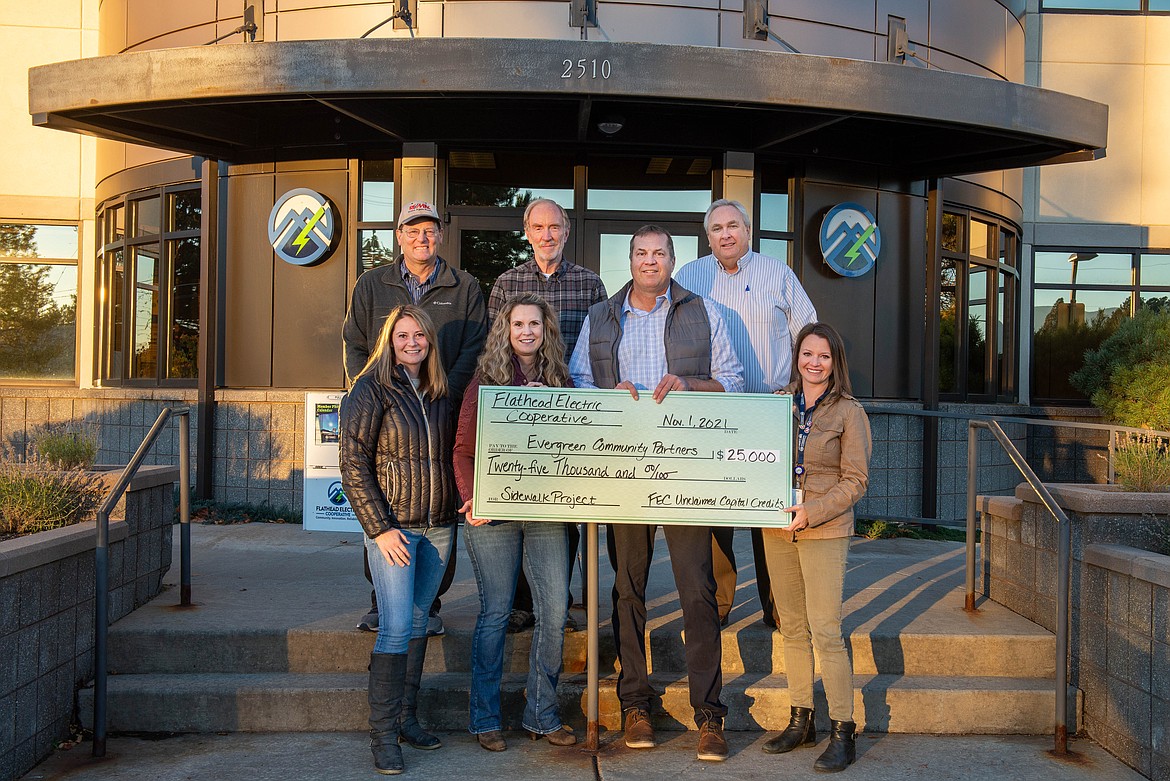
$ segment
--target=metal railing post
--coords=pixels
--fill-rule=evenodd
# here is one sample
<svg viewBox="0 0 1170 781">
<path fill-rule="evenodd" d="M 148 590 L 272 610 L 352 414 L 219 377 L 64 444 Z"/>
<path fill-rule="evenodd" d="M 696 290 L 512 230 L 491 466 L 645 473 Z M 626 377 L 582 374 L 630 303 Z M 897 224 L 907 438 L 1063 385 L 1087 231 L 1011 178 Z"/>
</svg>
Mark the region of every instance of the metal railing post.
<svg viewBox="0 0 1170 781">
<path fill-rule="evenodd" d="M 185 425 L 180 431 L 182 473 L 180 483 L 183 494 L 180 500 L 181 517 L 189 521 L 189 458 L 187 454 L 189 431 L 186 427 L 189 417 L 189 409 L 164 408 L 97 510 L 96 517 L 95 572 L 94 679 L 93 757 L 105 757 L 107 737 L 107 662 L 109 578 L 109 516 L 136 474 L 149 450 L 166 424 L 172 416 L 182 416 Z M 181 557 L 184 561 L 186 586 L 189 592 L 189 522 L 186 534 L 180 533 Z"/>
<path fill-rule="evenodd" d="M 975 602 L 976 536 L 976 485 L 978 461 L 978 423 L 970 420 L 968 424 L 967 471 L 967 508 L 966 531 L 966 584 L 965 611 L 972 612 L 976 610 Z"/>
<path fill-rule="evenodd" d="M 180 480 L 180 498 L 179 502 L 180 516 L 180 604 L 185 607 L 191 606 L 190 510 L 190 456 L 189 452 L 190 436 L 190 417 L 189 410 L 181 413 L 181 422 L 179 430 Z"/>
<path fill-rule="evenodd" d="M 587 609 L 587 693 L 586 712 L 587 718 L 586 749 L 595 752 L 599 749 L 599 646 L 598 632 L 599 618 L 599 590 L 598 579 L 599 539 L 597 523 L 586 523 L 587 587 L 586 601 Z"/>
<path fill-rule="evenodd" d="M 1057 521 L 1060 526 L 1059 533 L 1058 575 L 1057 592 L 1056 673 L 1057 671 L 1056 697 L 1055 753 L 1064 755 L 1068 750 L 1067 705 L 1068 675 L 1068 651 L 1071 555 L 1071 524 L 1066 517 Z"/>
</svg>

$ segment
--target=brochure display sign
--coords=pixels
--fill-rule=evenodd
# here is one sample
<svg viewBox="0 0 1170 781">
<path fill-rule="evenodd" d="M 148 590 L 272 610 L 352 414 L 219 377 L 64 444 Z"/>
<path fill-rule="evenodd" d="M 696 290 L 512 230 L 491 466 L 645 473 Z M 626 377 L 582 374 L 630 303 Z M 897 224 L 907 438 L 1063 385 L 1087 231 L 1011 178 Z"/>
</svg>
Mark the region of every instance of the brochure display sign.
<svg viewBox="0 0 1170 781">
<path fill-rule="evenodd" d="M 304 437 L 305 452 L 302 514 L 305 530 L 356 532 L 362 531 L 342 487 L 339 465 L 339 410 L 343 392 L 306 392 Z"/>
</svg>

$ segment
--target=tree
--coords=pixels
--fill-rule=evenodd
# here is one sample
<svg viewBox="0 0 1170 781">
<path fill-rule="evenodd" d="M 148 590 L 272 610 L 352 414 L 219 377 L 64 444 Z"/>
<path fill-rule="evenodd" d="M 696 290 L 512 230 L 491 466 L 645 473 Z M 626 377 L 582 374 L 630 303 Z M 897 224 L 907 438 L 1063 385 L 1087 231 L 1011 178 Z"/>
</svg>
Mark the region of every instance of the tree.
<svg viewBox="0 0 1170 781">
<path fill-rule="evenodd" d="M 1170 310 L 1160 303 L 1153 306 L 1143 306 L 1132 319 L 1123 320 L 1109 337 L 1103 340 L 1098 348 L 1087 352 L 1081 369 L 1071 375 L 1071 383 L 1091 397 L 1092 402 L 1112 420 L 1122 425 L 1170 430 Z"/>
</svg>

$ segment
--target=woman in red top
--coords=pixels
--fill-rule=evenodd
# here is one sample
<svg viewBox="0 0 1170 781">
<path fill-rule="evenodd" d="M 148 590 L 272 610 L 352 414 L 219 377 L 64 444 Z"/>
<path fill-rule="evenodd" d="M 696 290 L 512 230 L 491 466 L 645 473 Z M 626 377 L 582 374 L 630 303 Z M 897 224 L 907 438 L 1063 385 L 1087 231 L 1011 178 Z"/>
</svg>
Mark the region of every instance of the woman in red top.
<svg viewBox="0 0 1170 781">
<path fill-rule="evenodd" d="M 563 629 L 567 612 L 570 564 L 567 526 L 558 522 L 490 520 L 471 516 L 479 385 L 571 387 L 557 315 L 547 301 L 534 293 L 523 293 L 510 297 L 492 324 L 476 373 L 466 389 L 460 414 L 454 452 L 454 465 L 458 489 L 466 501 L 461 509 L 466 515 L 465 541 L 479 588 L 480 607 L 473 638 L 469 729 L 487 751 L 504 751 L 507 745 L 501 734 L 500 689 L 506 631 L 518 575 L 522 565 L 533 594 L 535 621 L 526 691 L 527 702 L 521 722 L 534 740 L 545 735 L 553 745 L 568 746 L 577 742 L 571 730 L 561 723 L 557 705 L 556 688 L 562 667 Z"/>
</svg>

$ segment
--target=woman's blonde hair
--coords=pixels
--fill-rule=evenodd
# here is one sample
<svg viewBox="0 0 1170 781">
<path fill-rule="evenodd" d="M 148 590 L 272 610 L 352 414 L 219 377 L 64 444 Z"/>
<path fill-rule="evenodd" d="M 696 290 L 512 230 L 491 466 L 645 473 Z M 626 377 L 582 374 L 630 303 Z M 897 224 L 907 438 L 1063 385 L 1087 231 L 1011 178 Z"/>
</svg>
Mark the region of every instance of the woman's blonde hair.
<svg viewBox="0 0 1170 781">
<path fill-rule="evenodd" d="M 541 312 L 543 323 L 543 342 L 536 356 L 536 374 L 528 379 L 538 381 L 550 387 L 563 387 L 568 384 L 569 374 L 565 359 L 564 346 L 557 314 L 547 300 L 535 293 L 519 293 L 508 298 L 491 325 L 478 365 L 481 383 L 487 385 L 510 385 L 513 378 L 513 351 L 510 340 L 511 315 L 517 306 L 536 306 Z"/>
<path fill-rule="evenodd" d="M 428 350 L 419 374 L 419 391 L 432 399 L 440 398 L 448 393 L 447 377 L 438 352 L 437 334 L 432 320 L 423 310 L 414 305 L 401 305 L 392 310 L 386 318 L 367 362 L 354 380 L 370 372 L 375 380 L 386 387 L 392 385 L 395 367 L 397 362 L 392 343 L 392 334 L 398 322 L 407 317 L 414 319 L 423 332 L 428 343 Z"/>
<path fill-rule="evenodd" d="M 826 402 L 834 401 L 843 394 L 853 395 L 843 340 L 836 328 L 824 322 L 816 322 L 804 326 L 796 336 L 792 363 L 794 376 L 786 390 L 792 393 L 802 392 L 802 383 L 798 367 L 799 354 L 803 341 L 812 334 L 828 341 L 832 367 L 827 390 L 822 400 Z"/>
</svg>

